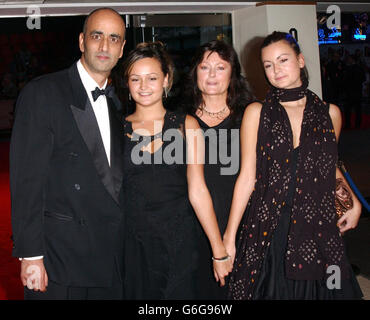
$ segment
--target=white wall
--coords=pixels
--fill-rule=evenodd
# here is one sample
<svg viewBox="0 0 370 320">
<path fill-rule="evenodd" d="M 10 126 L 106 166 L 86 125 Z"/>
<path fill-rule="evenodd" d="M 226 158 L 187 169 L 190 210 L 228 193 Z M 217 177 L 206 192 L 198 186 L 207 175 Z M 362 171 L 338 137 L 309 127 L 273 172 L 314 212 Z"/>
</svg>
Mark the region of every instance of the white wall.
<svg viewBox="0 0 370 320">
<path fill-rule="evenodd" d="M 322 96 L 321 85 L 320 63 L 317 33 L 316 10 L 316 5 L 294 5 L 270 4 L 256 7 L 247 8 L 234 11 L 232 16 L 233 30 L 233 44 L 238 53 L 247 77 L 251 84 L 258 98 L 264 98 L 260 95 L 266 91 L 267 86 L 263 76 L 255 74 L 259 72 L 263 72 L 259 57 L 259 46 L 265 36 L 274 31 L 280 31 L 289 32 L 290 28 L 295 28 L 298 32 L 298 42 L 304 55 L 310 79 L 309 88 L 321 97 Z M 258 50 L 258 54 L 254 51 Z"/>
<path fill-rule="evenodd" d="M 259 7 L 254 7 L 237 10 L 232 13 L 232 21 L 233 43 L 235 49 L 239 56 L 241 64 L 243 68 L 243 72 L 249 82 L 256 97 L 260 99 L 263 99 L 266 93 L 268 86 L 264 76 L 264 72 L 260 60 L 260 47 L 262 40 L 268 33 L 268 28 L 266 8 L 264 5 Z"/>
<path fill-rule="evenodd" d="M 232 19 L 233 41 L 235 50 L 239 53 L 241 52 L 242 48 L 246 42 L 254 37 L 258 36 L 263 37 L 267 35 L 268 31 L 268 26 L 265 6 L 258 7 L 254 7 L 237 10 L 232 12 Z"/>
</svg>

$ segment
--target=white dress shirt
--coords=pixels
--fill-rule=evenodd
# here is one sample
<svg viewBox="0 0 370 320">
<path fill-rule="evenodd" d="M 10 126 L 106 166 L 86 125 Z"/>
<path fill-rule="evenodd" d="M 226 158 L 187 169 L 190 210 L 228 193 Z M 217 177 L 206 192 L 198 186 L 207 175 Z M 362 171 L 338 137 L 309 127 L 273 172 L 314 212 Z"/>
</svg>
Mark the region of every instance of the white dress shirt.
<svg viewBox="0 0 370 320">
<path fill-rule="evenodd" d="M 101 94 L 94 102 L 91 91 L 95 90 L 96 86 L 100 89 L 105 89 L 107 83 L 107 79 L 104 84 L 103 87 L 99 87 L 95 80 L 90 76 L 82 64 L 80 59 L 77 63 L 77 68 L 83 85 L 86 91 L 96 117 L 105 150 L 107 159 L 110 166 L 110 129 L 109 114 L 106 96 Z M 33 257 L 23 258 L 29 260 L 33 260 L 42 259 L 44 256 L 37 256 Z M 22 260 L 22 258 L 19 259 Z"/>
<path fill-rule="evenodd" d="M 107 158 L 109 164 L 110 166 L 110 129 L 109 114 L 108 109 L 107 100 L 105 95 L 100 95 L 94 102 L 91 91 L 95 90 L 96 86 L 100 89 L 105 89 L 107 84 L 107 79 L 104 84 L 103 87 L 99 87 L 95 80 L 90 76 L 82 64 L 80 59 L 77 63 L 77 68 L 82 82 L 85 88 L 93 109 L 95 114 L 100 131 Z"/>
</svg>

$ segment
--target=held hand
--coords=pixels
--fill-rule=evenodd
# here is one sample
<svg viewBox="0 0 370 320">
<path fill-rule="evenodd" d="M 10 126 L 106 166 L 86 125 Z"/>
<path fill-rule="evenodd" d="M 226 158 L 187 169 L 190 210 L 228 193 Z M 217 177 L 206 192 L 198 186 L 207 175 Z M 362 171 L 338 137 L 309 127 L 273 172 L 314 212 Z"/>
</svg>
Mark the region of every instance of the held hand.
<svg viewBox="0 0 370 320">
<path fill-rule="evenodd" d="M 337 225 L 339 228 L 340 233 L 343 235 L 346 231 L 356 228 L 357 225 L 361 214 L 361 205 L 358 205 L 353 207 L 353 208 L 349 210 L 338 220 Z"/>
<path fill-rule="evenodd" d="M 213 265 L 214 275 L 217 282 L 220 282 L 220 285 L 221 287 L 225 285 L 225 278 L 232 270 L 232 266 L 231 259 L 227 259 L 229 260 L 221 261 L 216 261 L 218 260 L 213 261 Z"/>
<path fill-rule="evenodd" d="M 48 284 L 48 277 L 44 266 L 43 259 L 29 260 L 23 259 L 21 262 L 21 273 L 20 275 L 23 286 L 27 286 L 27 288 L 31 290 L 45 292 Z"/>
</svg>

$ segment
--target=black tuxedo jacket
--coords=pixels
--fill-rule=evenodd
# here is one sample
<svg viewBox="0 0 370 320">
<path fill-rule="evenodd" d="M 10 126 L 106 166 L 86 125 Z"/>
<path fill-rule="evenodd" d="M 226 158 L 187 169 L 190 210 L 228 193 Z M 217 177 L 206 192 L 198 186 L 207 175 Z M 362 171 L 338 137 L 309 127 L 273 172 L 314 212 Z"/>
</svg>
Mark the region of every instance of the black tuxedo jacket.
<svg viewBox="0 0 370 320">
<path fill-rule="evenodd" d="M 71 68 L 32 80 L 22 91 L 16 104 L 16 116 L 11 139 L 10 158 L 10 178 L 12 209 L 13 257 L 29 257 L 43 255 L 49 279 L 64 285 L 90 287 L 111 286 L 113 273 L 116 267 L 121 272 L 123 227 L 124 220 L 121 200 L 123 137 L 121 121 L 118 117 L 119 100 L 115 97 L 111 98 L 107 97 L 109 112 L 111 136 L 111 167 L 108 163 L 98 125 L 91 105 L 78 73 L 76 63 Z"/>
</svg>

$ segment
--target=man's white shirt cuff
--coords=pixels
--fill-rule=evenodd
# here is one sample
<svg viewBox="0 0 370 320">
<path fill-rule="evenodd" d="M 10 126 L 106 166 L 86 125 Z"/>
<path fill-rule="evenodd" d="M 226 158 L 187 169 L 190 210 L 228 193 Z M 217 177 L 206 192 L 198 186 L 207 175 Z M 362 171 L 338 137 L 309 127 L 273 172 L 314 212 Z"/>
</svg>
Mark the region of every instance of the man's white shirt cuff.
<svg viewBox="0 0 370 320">
<path fill-rule="evenodd" d="M 44 257 L 42 256 L 36 256 L 34 257 L 20 258 L 18 259 L 20 260 L 24 260 L 22 259 L 29 260 L 36 260 L 41 259 Z"/>
</svg>

